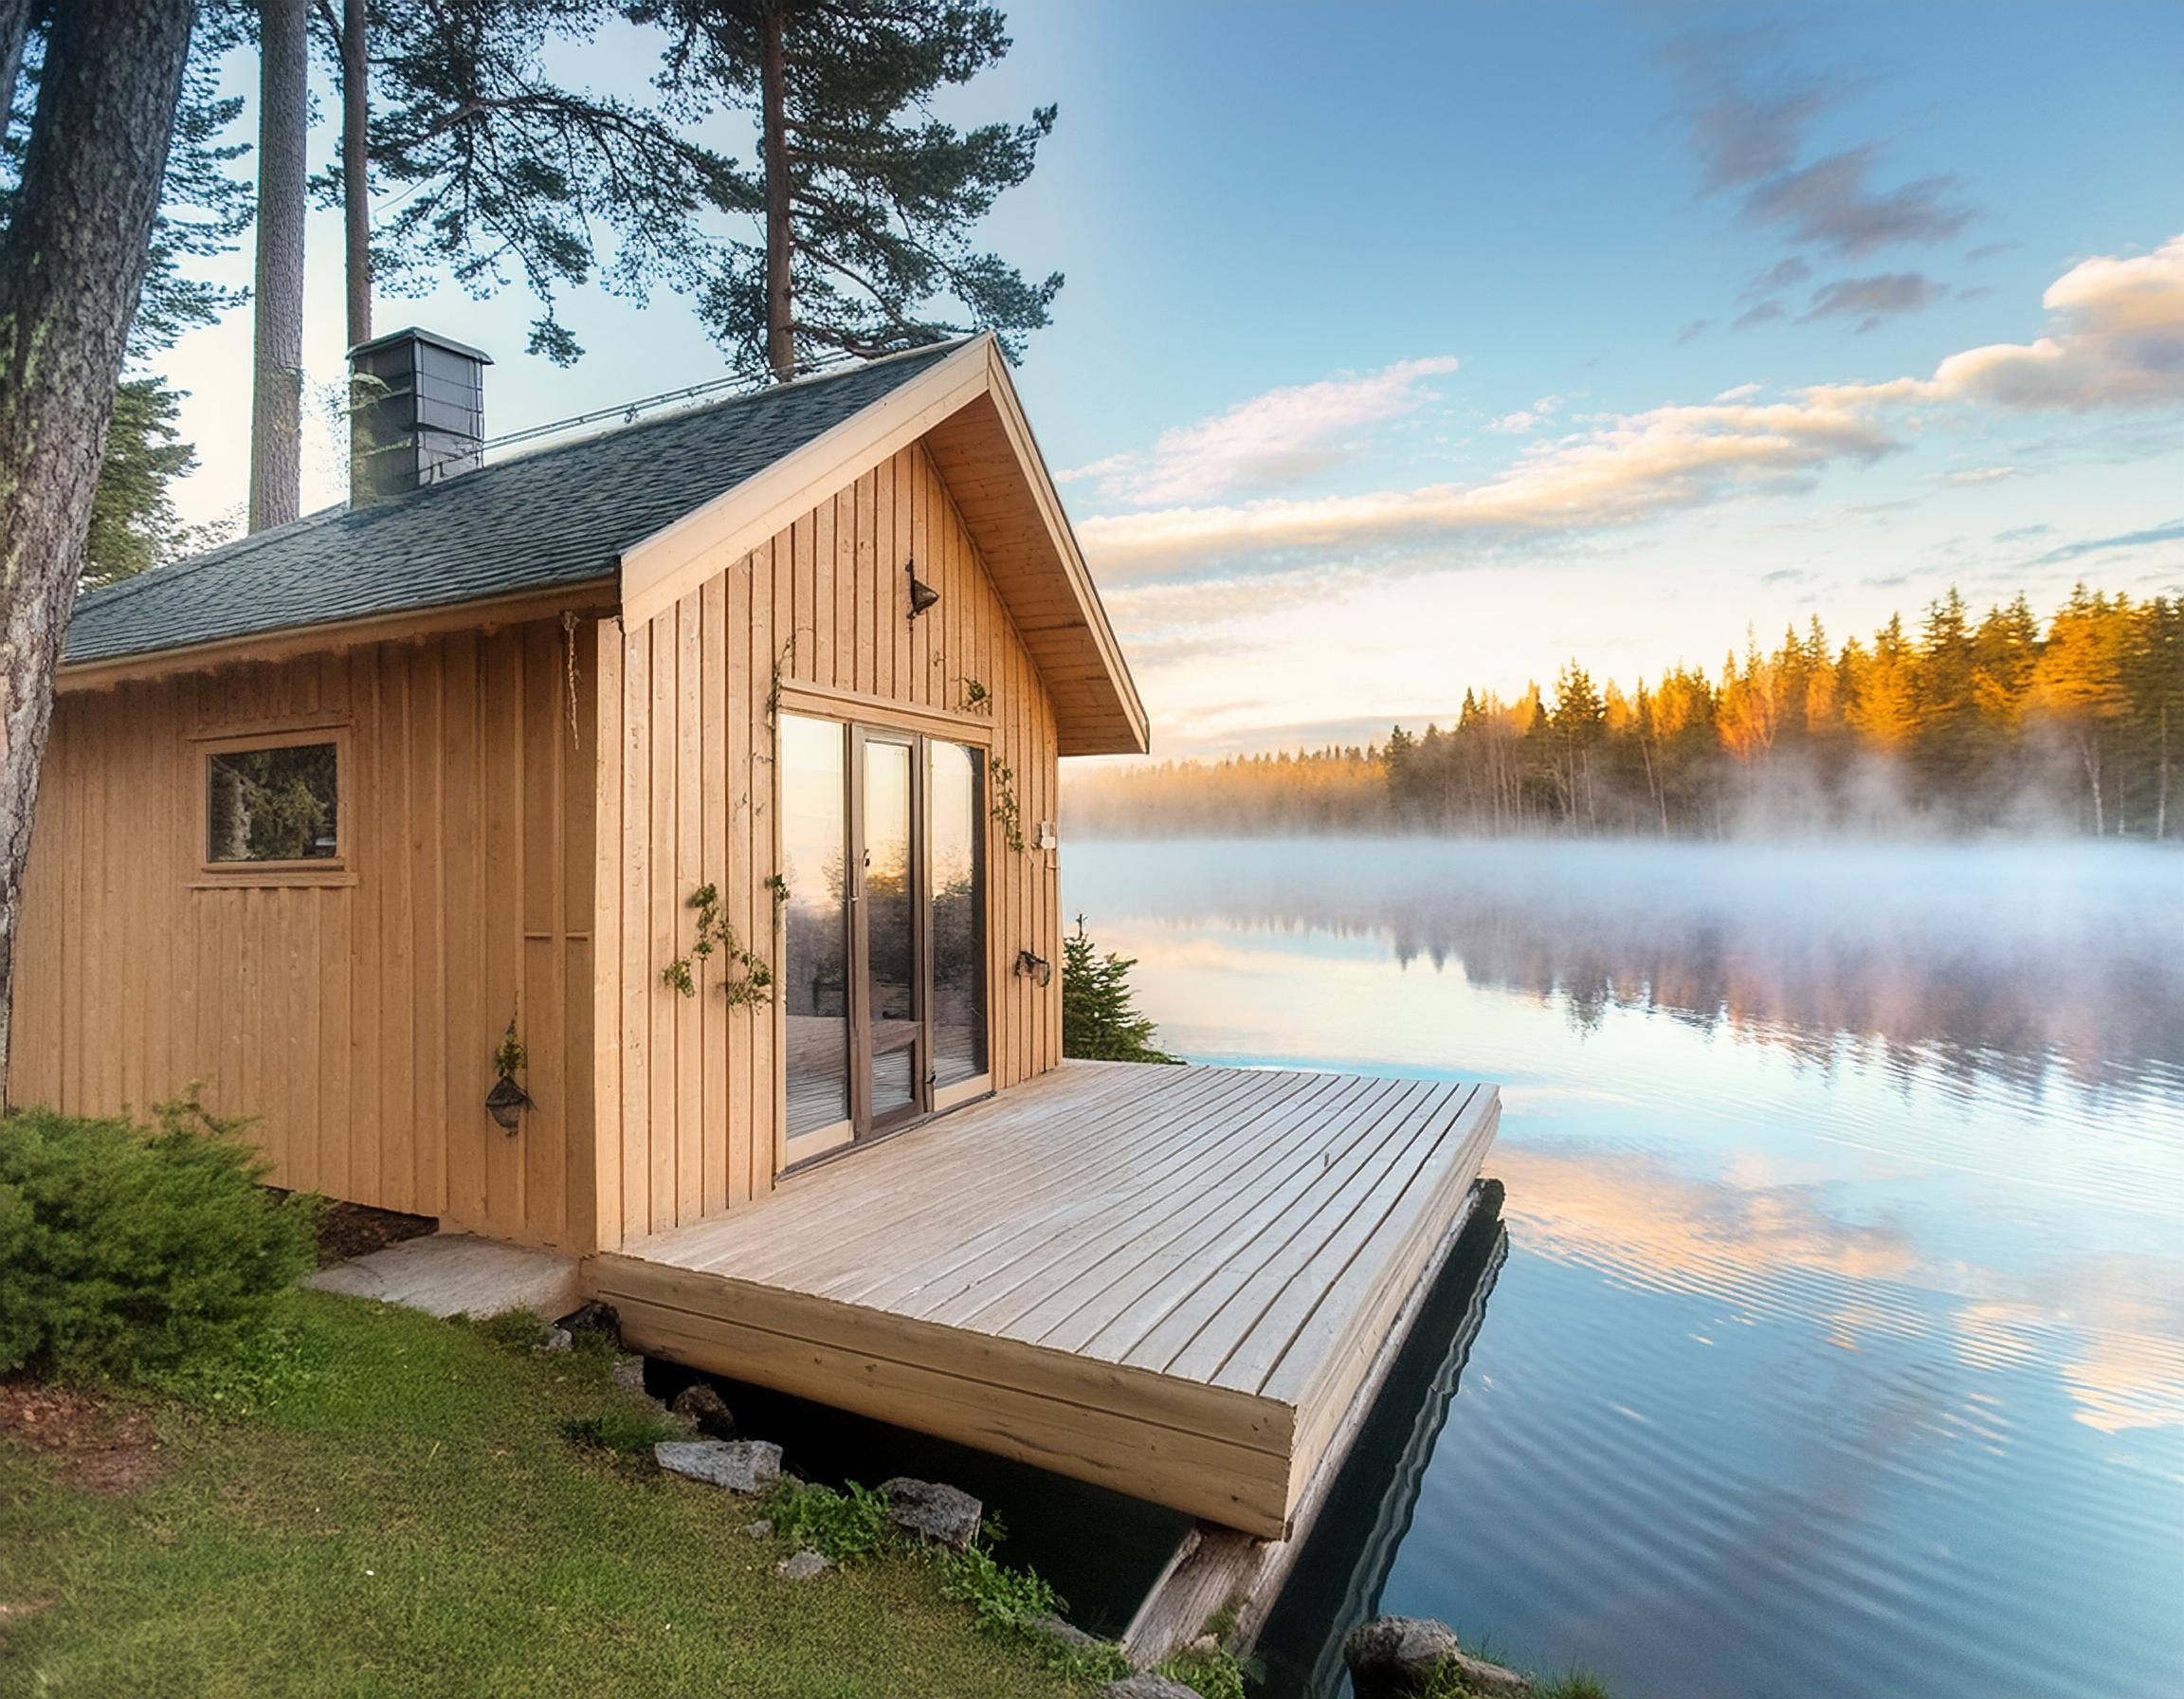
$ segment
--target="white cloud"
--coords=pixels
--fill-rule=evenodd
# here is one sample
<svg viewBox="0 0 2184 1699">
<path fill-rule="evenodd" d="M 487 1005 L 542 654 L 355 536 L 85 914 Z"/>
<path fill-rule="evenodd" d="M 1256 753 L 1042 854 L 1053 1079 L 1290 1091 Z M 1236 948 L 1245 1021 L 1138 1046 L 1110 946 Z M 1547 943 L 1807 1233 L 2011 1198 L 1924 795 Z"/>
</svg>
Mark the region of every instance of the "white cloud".
<svg viewBox="0 0 2184 1699">
<path fill-rule="evenodd" d="M 2152 252 L 2136 258 L 2096 257 L 2080 263 L 2048 288 L 2042 301 L 2054 319 L 2052 331 L 2029 344 L 1994 344 L 1959 353 L 1939 363 L 1932 381 L 1932 393 L 1943 399 L 1985 402 L 2010 409 L 2086 411 L 2171 405 L 2184 400 L 2184 234 Z"/>
<path fill-rule="evenodd" d="M 1579 533 L 1619 527 L 1741 494 L 1791 488 L 1840 462 L 1870 462 L 1900 446 L 1891 422 L 1904 406 L 1948 403 L 2023 410 L 2144 407 L 2184 401 L 2184 235 L 2144 257 L 2087 259 L 2045 292 L 2052 330 L 2034 342 L 1975 349 L 1942 359 L 1932 377 L 1813 386 L 1770 403 L 1743 384 L 1702 405 L 1669 405 L 1629 415 L 1579 416 L 1585 430 L 1525 448 L 1507 469 L 1487 481 L 1314 498 L 1196 501 L 1188 493 L 1217 482 L 1212 473 L 1300 452 L 1302 396 L 1337 391 L 1360 418 L 1367 405 L 1352 392 L 1371 386 L 1383 407 L 1409 388 L 1417 361 L 1371 377 L 1274 393 L 1216 420 L 1164 436 L 1132 487 L 1135 499 L 1168 505 L 1085 520 L 1078 528 L 1098 567 L 1109 575 L 1139 581 L 1247 561 L 1254 574 L 1298 568 L 1307 557 L 1338 562 L 1378 550 Z M 1990 466 L 1943 478 L 1959 484 L 1994 480 L 2009 469 Z"/>
<path fill-rule="evenodd" d="M 1146 454 L 1118 454 L 1063 474 L 1063 481 L 1096 478 L 1101 498 L 1136 504 L 1192 502 L 1268 488 L 1320 472 L 1366 448 L 1371 428 L 1415 411 L 1431 398 L 1421 380 L 1457 371 L 1453 356 L 1403 360 L 1373 374 L 1341 375 L 1314 383 L 1273 390 L 1203 421 L 1165 431 Z"/>
<path fill-rule="evenodd" d="M 1871 460 L 1895 447 L 1892 437 L 1856 408 L 1801 398 L 1778 402 L 1671 406 L 1597 423 L 1586 433 L 1529 449 L 1502 475 L 1482 485 L 1436 484 L 1410 490 L 1169 509 L 1087 520 L 1078 529 L 1100 568 L 1110 574 L 1145 575 L 1192 561 L 1303 550 L 1336 551 L 1625 525 L 1670 509 L 1699 505 L 1734 489 L 1782 488 L 1840 459 Z"/>
<path fill-rule="evenodd" d="M 1975 485 L 2001 481 L 2014 476 L 2017 469 L 2014 466 L 1991 466 L 1978 467 L 1932 473 L 1932 482 L 1954 485 Z"/>
<path fill-rule="evenodd" d="M 1135 465 L 1138 457 L 1127 451 L 1110 455 L 1078 467 L 1056 471 L 1053 476 L 1057 484 L 1067 484 L 1091 479 L 1103 479 L 1124 472 Z"/>
<path fill-rule="evenodd" d="M 1517 435 L 1528 434 L 1553 418 L 1563 407 L 1563 398 L 1558 395 L 1547 395 L 1535 400 L 1528 408 L 1516 411 L 1491 421 L 1485 429 L 1499 433 Z"/>
</svg>

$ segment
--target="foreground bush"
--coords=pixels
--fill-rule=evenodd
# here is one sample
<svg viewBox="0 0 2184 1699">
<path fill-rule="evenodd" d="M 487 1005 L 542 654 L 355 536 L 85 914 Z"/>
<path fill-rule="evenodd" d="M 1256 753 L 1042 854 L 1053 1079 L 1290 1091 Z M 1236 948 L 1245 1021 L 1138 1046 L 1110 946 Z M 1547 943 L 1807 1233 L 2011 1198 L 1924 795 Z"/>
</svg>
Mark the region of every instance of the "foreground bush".
<svg viewBox="0 0 2184 1699">
<path fill-rule="evenodd" d="M 278 1199 L 256 1182 L 267 1168 L 236 1136 L 239 1124 L 215 1119 L 191 1096 L 158 1106 L 153 1129 L 120 1118 L 86 1120 L 31 1108 L 0 1122 L 0 1371 L 137 1379 L 232 1349 L 263 1322 L 271 1303 L 313 1264 L 316 1198 Z"/>
</svg>

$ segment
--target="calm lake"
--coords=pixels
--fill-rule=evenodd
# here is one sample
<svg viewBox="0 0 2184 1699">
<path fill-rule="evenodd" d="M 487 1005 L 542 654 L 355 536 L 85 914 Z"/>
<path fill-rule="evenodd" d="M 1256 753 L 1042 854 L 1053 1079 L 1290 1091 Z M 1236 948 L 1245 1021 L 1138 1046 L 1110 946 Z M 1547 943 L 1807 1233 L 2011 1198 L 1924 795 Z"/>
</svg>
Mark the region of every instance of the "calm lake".
<svg viewBox="0 0 2184 1699">
<path fill-rule="evenodd" d="M 1361 1532 L 1279 1608 L 1265 1648 L 1273 1693 L 1326 1691 L 1324 1601 L 1348 1575 L 1357 1610 L 1440 1617 L 1515 1660 L 1592 1669 L 1623 1699 L 2176 1698 L 2184 1692 L 2184 855 L 2105 846 L 1828 848 L 1267 840 L 1232 843 L 1073 843 L 1064 856 L 1065 914 L 1084 911 L 1099 944 L 1138 958 L 1139 999 L 1168 1048 L 1198 1060 L 1485 1078 L 1502 1084 L 1505 1117 L 1486 1171 L 1505 1183 L 1506 1260 L 1482 1279 L 1475 1337 L 1406 1382 L 1394 1490 L 1351 1512 Z"/>
</svg>

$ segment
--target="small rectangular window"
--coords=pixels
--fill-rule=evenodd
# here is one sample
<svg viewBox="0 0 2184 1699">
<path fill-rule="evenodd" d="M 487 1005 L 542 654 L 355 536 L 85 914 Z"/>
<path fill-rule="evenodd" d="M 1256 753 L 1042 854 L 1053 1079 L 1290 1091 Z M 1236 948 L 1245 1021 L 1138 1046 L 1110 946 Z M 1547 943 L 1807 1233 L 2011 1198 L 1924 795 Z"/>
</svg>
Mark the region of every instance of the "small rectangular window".
<svg viewBox="0 0 2184 1699">
<path fill-rule="evenodd" d="M 330 862 L 339 858 L 338 743 L 333 740 L 274 743 L 213 752 L 207 757 L 207 863 L 211 865 Z"/>
</svg>

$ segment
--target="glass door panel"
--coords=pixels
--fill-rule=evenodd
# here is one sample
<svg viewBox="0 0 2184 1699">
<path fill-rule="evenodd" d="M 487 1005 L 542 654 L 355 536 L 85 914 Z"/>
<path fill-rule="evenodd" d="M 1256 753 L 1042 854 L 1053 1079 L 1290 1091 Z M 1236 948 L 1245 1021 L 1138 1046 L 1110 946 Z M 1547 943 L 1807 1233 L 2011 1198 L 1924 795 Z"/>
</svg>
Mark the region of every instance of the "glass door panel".
<svg viewBox="0 0 2184 1699">
<path fill-rule="evenodd" d="M 984 815 L 981 756 L 964 745 L 929 740 L 927 800 L 933 1076 L 936 1087 L 946 1087 L 986 1072 L 984 892 Z"/>
<path fill-rule="evenodd" d="M 864 931 L 869 1103 L 866 1124 L 871 1130 L 918 1111 L 923 1099 L 922 1018 L 917 903 L 918 870 L 913 864 L 913 744 L 868 734 L 862 739 Z"/>
<path fill-rule="evenodd" d="M 786 1030 L 787 1130 L 792 1160 L 848 1135 L 851 1121 L 848 892 L 846 883 L 848 854 L 846 728 L 836 723 L 784 713 L 780 721 L 781 870 L 788 888 L 781 990 Z"/>
</svg>

